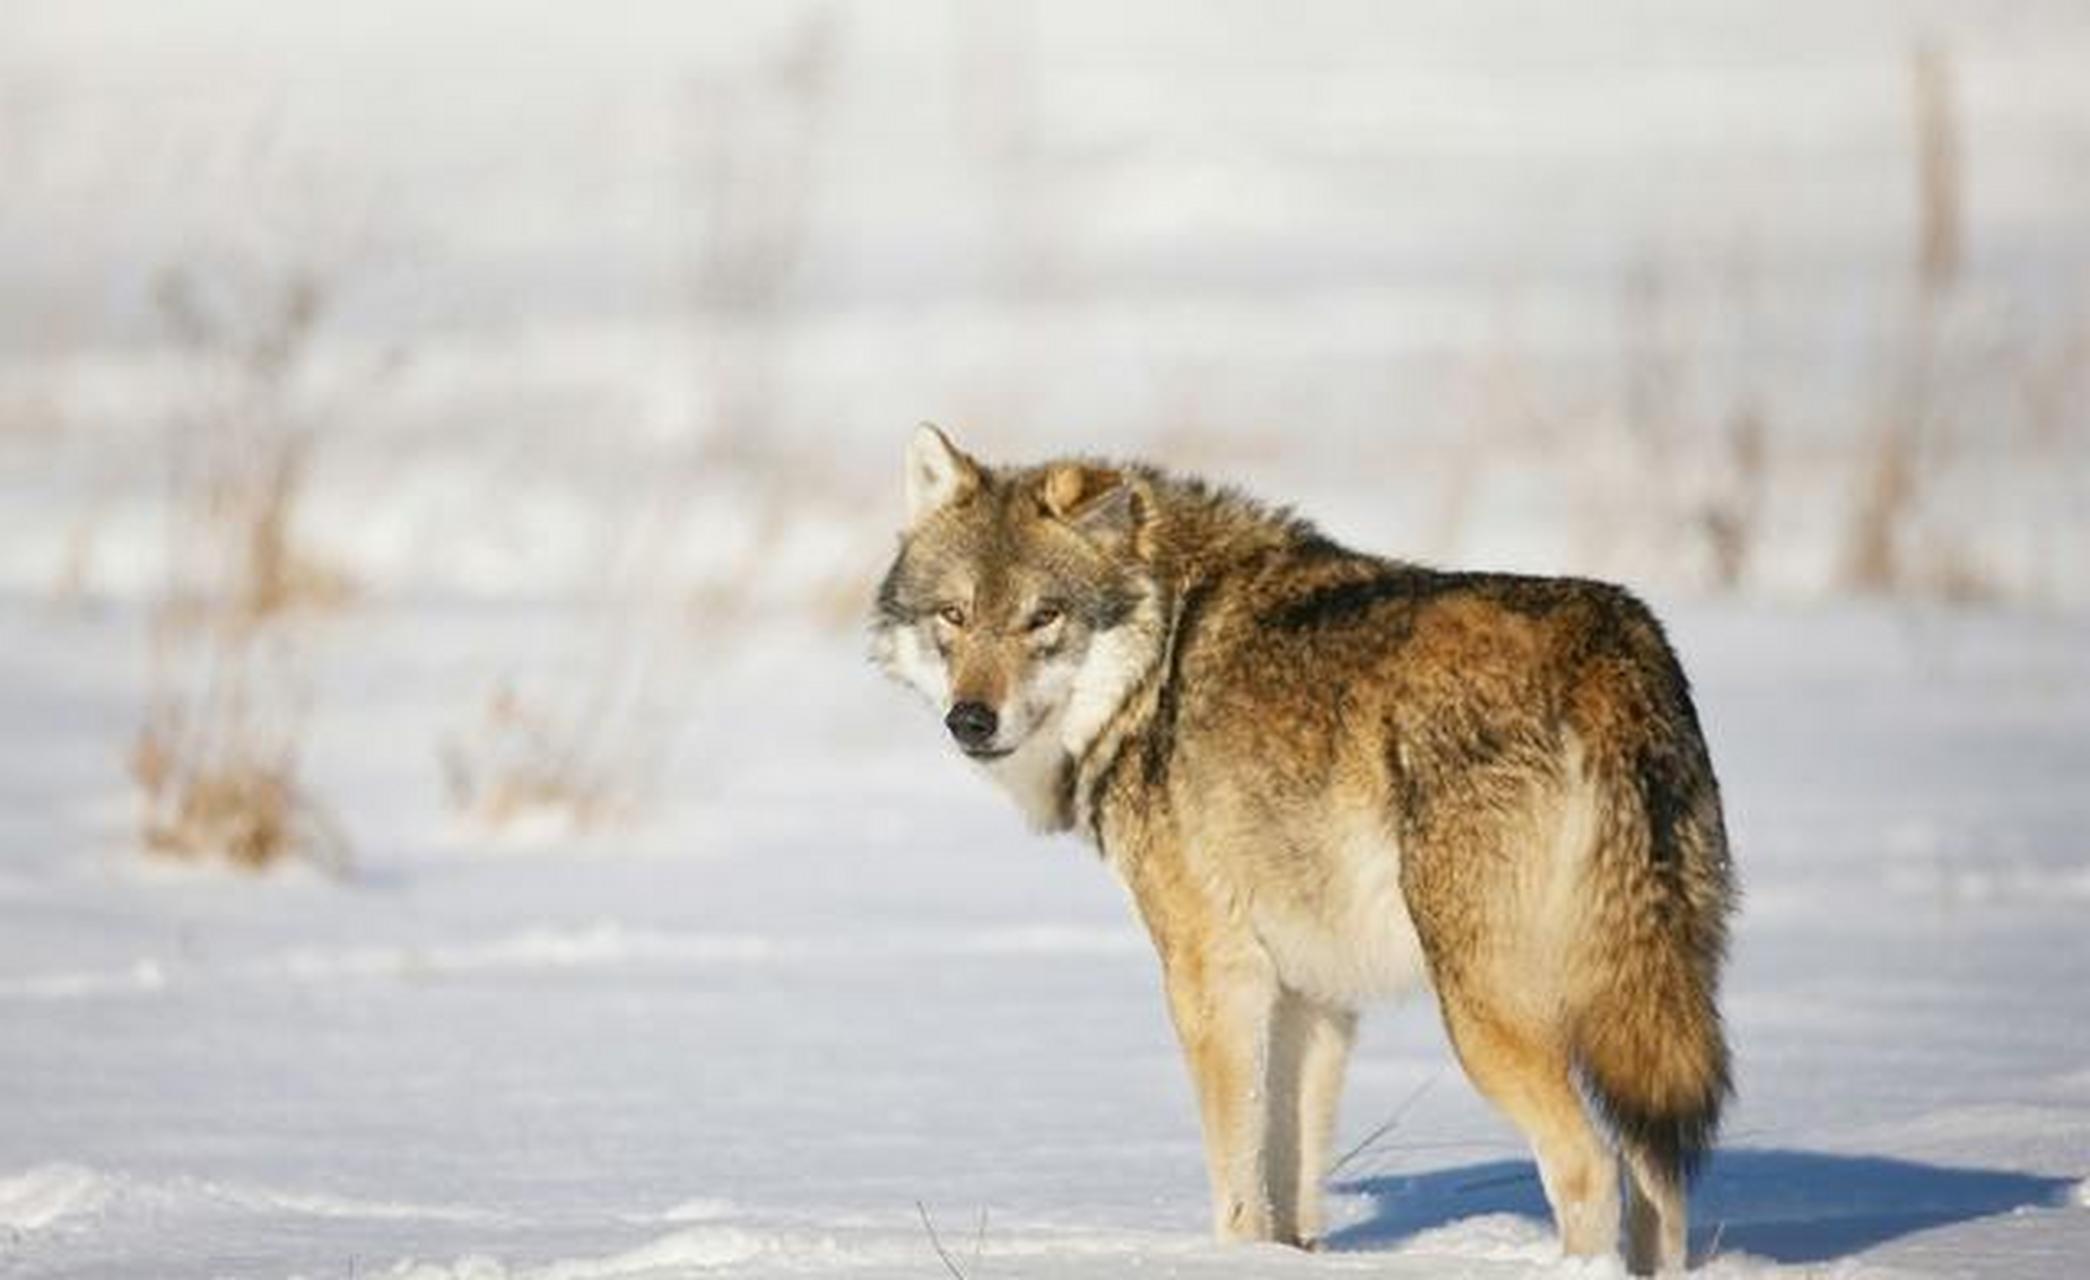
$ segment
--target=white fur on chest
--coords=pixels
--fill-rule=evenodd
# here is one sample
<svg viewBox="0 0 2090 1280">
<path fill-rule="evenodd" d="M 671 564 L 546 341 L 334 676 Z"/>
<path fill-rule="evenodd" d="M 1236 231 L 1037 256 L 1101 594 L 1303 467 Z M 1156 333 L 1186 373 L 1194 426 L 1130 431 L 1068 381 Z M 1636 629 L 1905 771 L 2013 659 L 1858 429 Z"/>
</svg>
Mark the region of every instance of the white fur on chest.
<svg viewBox="0 0 2090 1280">
<path fill-rule="evenodd" d="M 1368 829 L 1331 843 L 1318 892 L 1312 896 L 1264 893 L 1255 897 L 1252 915 L 1255 930 L 1286 985 L 1321 1000 L 1344 1005 L 1414 991 L 1427 982 L 1425 958 L 1400 885 L 1400 851 L 1392 833 Z"/>
<path fill-rule="evenodd" d="M 1031 825 L 1042 832 L 1063 829 L 1067 822 L 1065 789 L 1069 761 L 1059 733 L 1058 713 L 1047 720 L 1008 756 L 981 765 L 985 772 L 1010 795 Z"/>
</svg>

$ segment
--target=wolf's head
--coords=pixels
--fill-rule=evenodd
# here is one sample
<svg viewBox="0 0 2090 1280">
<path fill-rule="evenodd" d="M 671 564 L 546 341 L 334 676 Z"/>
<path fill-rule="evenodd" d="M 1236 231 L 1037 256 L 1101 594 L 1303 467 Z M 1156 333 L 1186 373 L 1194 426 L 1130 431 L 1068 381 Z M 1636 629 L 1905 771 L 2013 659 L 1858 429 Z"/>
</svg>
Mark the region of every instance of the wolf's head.
<svg viewBox="0 0 2090 1280">
<path fill-rule="evenodd" d="M 1093 463 L 1067 462 L 1017 470 L 988 469 L 957 449 L 937 428 L 925 424 L 916 431 L 906 458 L 907 523 L 898 553 L 879 590 L 873 624 L 873 657 L 887 672 L 921 692 L 934 706 L 959 749 L 1015 786 L 1014 769 L 1057 768 L 1080 756 L 1151 661 L 1158 631 L 1154 583 L 1141 546 L 1153 498 L 1141 476 Z M 1054 826 L 1053 816 L 1025 798 L 1033 819 Z"/>
</svg>

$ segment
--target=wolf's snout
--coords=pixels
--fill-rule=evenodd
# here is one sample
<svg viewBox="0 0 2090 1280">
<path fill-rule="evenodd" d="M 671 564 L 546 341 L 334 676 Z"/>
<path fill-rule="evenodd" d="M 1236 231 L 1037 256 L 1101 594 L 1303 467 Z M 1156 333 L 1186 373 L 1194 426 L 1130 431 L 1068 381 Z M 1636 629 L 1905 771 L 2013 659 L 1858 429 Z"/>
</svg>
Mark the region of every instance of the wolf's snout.
<svg viewBox="0 0 2090 1280">
<path fill-rule="evenodd" d="M 945 718 L 945 724 L 961 747 L 975 750 L 986 746 L 994 737 L 998 727 L 998 719 L 994 710 L 983 703 L 975 701 L 961 701 L 954 705 Z"/>
</svg>

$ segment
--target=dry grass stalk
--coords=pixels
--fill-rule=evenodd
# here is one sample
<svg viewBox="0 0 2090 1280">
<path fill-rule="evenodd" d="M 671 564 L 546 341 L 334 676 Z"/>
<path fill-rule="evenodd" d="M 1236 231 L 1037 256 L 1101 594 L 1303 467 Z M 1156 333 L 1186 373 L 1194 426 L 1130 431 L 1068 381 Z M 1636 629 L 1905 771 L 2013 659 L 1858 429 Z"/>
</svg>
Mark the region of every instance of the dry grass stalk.
<svg viewBox="0 0 2090 1280">
<path fill-rule="evenodd" d="M 329 307 L 330 291 L 312 271 L 201 274 L 176 268 L 161 274 L 156 299 L 161 318 L 188 359 L 193 388 L 172 428 L 167 589 L 153 610 L 153 675 L 148 704 L 127 764 L 141 796 L 140 836 L 147 851 L 189 860 L 220 859 L 253 871 L 299 856 L 337 874 L 348 867 L 347 841 L 300 781 L 298 744 L 304 724 L 302 700 L 292 689 L 282 618 L 297 608 L 339 604 L 350 595 L 347 580 L 303 552 L 293 531 L 318 437 L 310 385 L 314 336 Z"/>
<path fill-rule="evenodd" d="M 710 622 L 731 623 L 747 606 L 744 581 L 735 576 L 718 581 L 686 602 L 660 585 L 671 577 L 671 555 L 687 535 L 687 512 L 695 505 L 687 476 L 669 476 L 649 501 L 633 504 L 621 520 L 609 522 L 574 661 L 530 681 L 536 688 L 527 696 L 505 677 L 489 694 L 474 725 L 440 739 L 437 750 L 449 806 L 472 825 L 488 832 L 578 833 L 628 821 L 638 813 L 666 752 L 665 711 L 680 700 L 677 652 L 662 652 L 684 639 L 683 608 Z"/>
<path fill-rule="evenodd" d="M 1962 148 L 1950 63 L 1940 49 L 1925 44 L 1913 53 L 1911 64 L 1917 147 L 1917 174 L 1920 223 L 1915 271 L 1923 291 L 1935 297 L 1947 293 L 1958 279 L 1964 258 Z"/>
<path fill-rule="evenodd" d="M 198 385 L 187 410 L 175 423 L 173 481 L 174 549 L 186 559 L 174 566 L 175 594 L 184 608 L 254 623 L 293 609 L 339 607 L 354 596 L 350 580 L 300 545 L 296 519 L 319 436 L 319 420 L 308 404 L 312 341 L 330 306 L 331 291 L 312 271 L 296 270 L 256 283 L 207 282 L 179 267 L 161 274 L 156 294 L 159 311 L 173 336 L 194 360 Z"/>
<path fill-rule="evenodd" d="M 1734 591 L 1743 586 L 1758 537 L 1769 476 L 1768 455 L 1768 429 L 1763 414 L 1753 405 L 1743 404 L 1729 419 L 1726 436 L 1727 455 L 1725 472 L 1728 480 L 1723 492 L 1705 505 L 1701 520 L 1712 562 L 1712 585 L 1720 591 Z"/>
<path fill-rule="evenodd" d="M 448 737 L 438 749 L 451 808 L 488 831 L 502 832 L 549 822 L 569 833 L 593 829 L 628 819 L 637 806 L 638 762 L 625 758 L 629 739 L 618 731 L 618 722 L 605 699 L 593 698 L 578 716 L 559 716 L 523 699 L 504 681 L 487 700 L 479 723 L 471 733 Z"/>
<path fill-rule="evenodd" d="M 1918 586 L 1945 587 L 1954 594 L 1965 590 L 1965 558 L 1949 546 L 1931 548 L 1928 574 L 1910 561 L 1909 545 L 1923 501 L 1926 457 L 1944 430 L 1937 402 L 1940 386 L 1938 359 L 1942 314 L 1959 279 L 1963 257 L 1963 166 L 1957 108 L 1948 60 L 1940 50 L 1925 45 L 1911 55 L 1918 235 L 1913 265 L 1913 302 L 1891 407 L 1884 412 L 1858 479 L 1859 488 L 1845 542 L 1844 584 L 1862 592 L 1883 594 Z"/>
<path fill-rule="evenodd" d="M 208 638 L 193 679 L 178 687 L 166 678 L 175 630 L 163 626 L 156 647 L 156 690 L 129 756 L 129 772 L 141 795 L 140 833 L 148 852 L 185 860 L 221 859 L 245 870 L 262 870 L 290 857 L 304 857 L 332 874 L 346 871 L 350 852 L 339 828 L 300 784 L 296 744 L 301 716 L 278 709 L 272 722 L 267 708 L 292 706 L 291 698 L 257 696 L 258 659 L 250 642 L 223 633 Z"/>
<path fill-rule="evenodd" d="M 1918 493 L 1915 430 L 1897 417 L 1879 430 L 1870 449 L 1848 537 L 1844 576 L 1847 585 L 1865 593 L 1888 593 L 1904 583 L 1905 573 L 1901 551 L 1901 532 Z"/>
</svg>

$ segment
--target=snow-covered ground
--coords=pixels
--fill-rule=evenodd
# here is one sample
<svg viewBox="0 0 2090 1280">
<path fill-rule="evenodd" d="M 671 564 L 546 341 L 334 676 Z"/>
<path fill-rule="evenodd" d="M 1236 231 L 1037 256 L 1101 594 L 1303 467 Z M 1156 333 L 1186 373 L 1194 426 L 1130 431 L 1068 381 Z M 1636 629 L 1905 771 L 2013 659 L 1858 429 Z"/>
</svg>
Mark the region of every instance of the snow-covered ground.
<svg viewBox="0 0 2090 1280">
<path fill-rule="evenodd" d="M 1200 1144 L 1148 953 L 1117 887 L 1078 844 L 1037 840 L 944 746 L 930 717 L 864 667 L 852 641 L 783 631 L 711 676 L 669 751 L 659 798 L 639 827 L 546 846 L 493 843 L 453 829 L 436 781 L 435 743 L 475 695 L 454 677 L 459 654 L 498 665 L 561 624 L 543 610 L 368 610 L 316 626 L 310 780 L 355 830 L 353 879 L 164 869 L 137 854 L 118 760 L 139 700 L 136 617 L 67 614 L 15 601 L 0 616 L 9 725 L 0 875 L 0 1275 L 936 1275 L 942 1271 L 922 1215 L 969 1276 L 1609 1274 L 1555 1263 L 1532 1166 L 1459 1075 L 1426 1002 L 1369 1019 L 1341 1123 L 1345 1147 L 1400 1119 L 1339 1171 L 1334 1250 L 1315 1257 L 1208 1245 Z M 1677 610 L 1675 634 L 1697 674 L 1748 889 L 1727 999 L 1740 1061 L 1740 1105 L 1698 1194 L 1696 1242 L 1717 1275 L 1802 1265 L 1851 1274 L 2077 1275 L 2090 1251 L 2090 844 L 2090 626 L 2051 618 L 1854 609 L 1787 611 L 1701 605 Z"/>
</svg>

